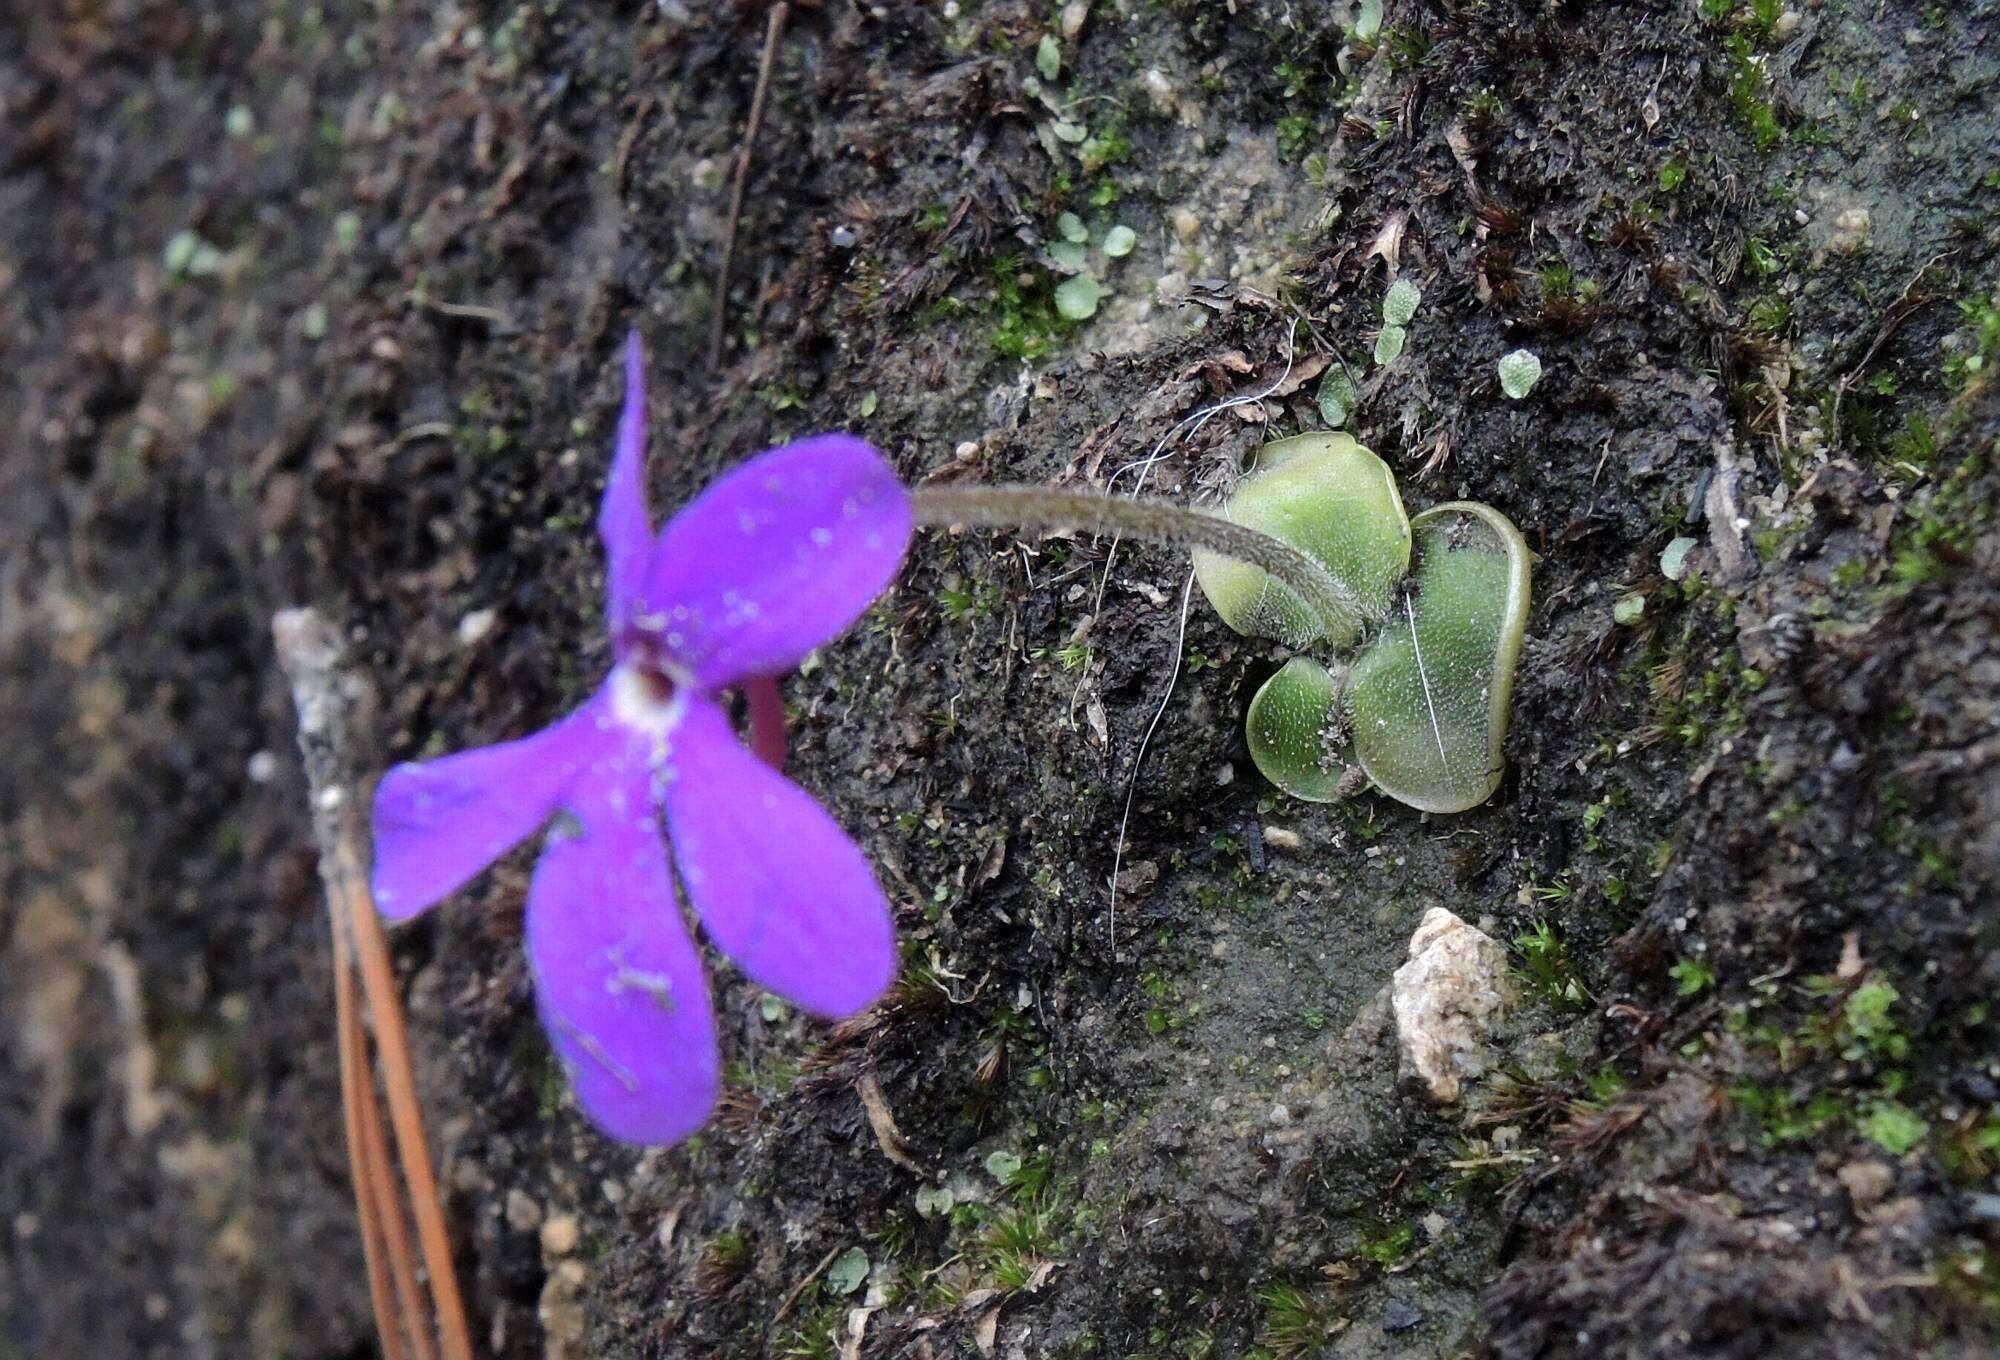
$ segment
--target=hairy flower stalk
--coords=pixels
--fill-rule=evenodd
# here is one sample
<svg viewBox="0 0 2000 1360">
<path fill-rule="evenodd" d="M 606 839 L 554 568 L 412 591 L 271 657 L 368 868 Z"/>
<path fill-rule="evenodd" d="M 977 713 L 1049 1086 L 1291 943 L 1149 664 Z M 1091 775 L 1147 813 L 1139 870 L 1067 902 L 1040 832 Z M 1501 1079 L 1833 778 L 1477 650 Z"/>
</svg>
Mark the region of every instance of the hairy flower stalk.
<svg viewBox="0 0 2000 1360">
<path fill-rule="evenodd" d="M 1262 570 L 1295 592 L 1313 612 L 1329 635 L 1349 634 L 1361 626 L 1362 614 L 1354 593 L 1311 556 L 1271 536 L 1219 516 L 1161 500 L 1115 498 L 1105 494 L 1021 484 L 922 486 L 911 491 L 910 506 L 916 524 L 937 527 L 960 525 L 993 528 L 1033 527 L 1110 529 L 1139 540 L 1218 553 Z"/>
</svg>

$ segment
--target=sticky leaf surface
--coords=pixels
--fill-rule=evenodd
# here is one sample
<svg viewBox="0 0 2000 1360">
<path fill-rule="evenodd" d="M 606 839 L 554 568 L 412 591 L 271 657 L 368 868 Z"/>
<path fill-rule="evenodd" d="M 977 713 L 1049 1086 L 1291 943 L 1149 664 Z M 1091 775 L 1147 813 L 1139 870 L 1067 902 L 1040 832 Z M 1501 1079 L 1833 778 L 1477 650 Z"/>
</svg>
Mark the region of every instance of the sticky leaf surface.
<svg viewBox="0 0 2000 1360">
<path fill-rule="evenodd" d="M 1307 657 L 1293 657 L 1261 687 L 1249 706 L 1245 732 L 1252 757 L 1260 772 L 1281 789 L 1299 799 L 1317 802 L 1332 801 L 1340 796 L 1339 784 L 1347 763 L 1344 727 L 1341 719 L 1339 682 L 1323 665 Z"/>
<path fill-rule="evenodd" d="M 1413 521 L 1416 563 L 1410 585 L 1390 611 L 1382 633 L 1356 660 L 1347 689 L 1356 755 L 1372 781 L 1393 798 L 1428 812 L 1457 812 L 1482 803 L 1499 784 L 1512 687 L 1529 601 L 1529 551 L 1510 521 L 1489 507 L 1461 502 L 1435 507 Z"/>
<path fill-rule="evenodd" d="M 1295 436 L 1264 446 L 1255 466 L 1224 505 L 1224 516 L 1276 538 L 1316 558 L 1354 597 L 1365 619 L 1380 619 L 1386 611 L 1392 586 L 1406 572 L 1410 558 L 1410 526 L 1391 472 L 1379 458 L 1344 433 Z M 1254 567 L 1209 552 L 1194 553 L 1196 577 L 1216 612 L 1236 631 L 1301 647 L 1323 636 L 1320 622 L 1297 594 Z M 1352 646 L 1357 634 L 1349 628 L 1344 635 L 1326 638 L 1336 649 Z"/>
</svg>

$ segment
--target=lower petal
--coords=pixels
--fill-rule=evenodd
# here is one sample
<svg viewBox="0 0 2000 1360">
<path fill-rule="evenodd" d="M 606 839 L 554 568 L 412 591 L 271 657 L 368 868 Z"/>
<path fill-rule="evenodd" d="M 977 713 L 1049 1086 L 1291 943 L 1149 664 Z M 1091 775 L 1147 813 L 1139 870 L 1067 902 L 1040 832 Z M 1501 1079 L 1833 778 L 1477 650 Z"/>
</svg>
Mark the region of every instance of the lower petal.
<svg viewBox="0 0 2000 1360">
<path fill-rule="evenodd" d="M 749 977 L 813 1014 L 834 1019 L 857 1013 L 877 1000 L 895 973 L 895 942 L 889 905 L 859 848 L 816 801 L 741 745 L 722 711 L 707 700 L 693 699 L 673 737 L 671 753 L 662 769 L 663 798 L 684 885 L 709 935 Z"/>
<path fill-rule="evenodd" d="M 674 902 L 664 847 L 644 787 L 612 788 L 612 801 L 584 808 L 581 832 L 553 834 L 535 869 L 525 929 L 540 1015 L 586 1113 L 608 1135 L 635 1144 L 670 1144 L 696 1131 L 707 1119 L 719 1093 L 720 1071 L 712 1012 L 701 962 Z"/>
<path fill-rule="evenodd" d="M 540 827 L 552 813 L 561 794 L 599 755 L 602 744 L 593 705 L 532 736 L 431 761 L 396 765 L 380 780 L 373 803 L 374 861 L 372 883 L 377 906 L 382 914 L 396 921 L 414 916 L 450 894 Z"/>
</svg>

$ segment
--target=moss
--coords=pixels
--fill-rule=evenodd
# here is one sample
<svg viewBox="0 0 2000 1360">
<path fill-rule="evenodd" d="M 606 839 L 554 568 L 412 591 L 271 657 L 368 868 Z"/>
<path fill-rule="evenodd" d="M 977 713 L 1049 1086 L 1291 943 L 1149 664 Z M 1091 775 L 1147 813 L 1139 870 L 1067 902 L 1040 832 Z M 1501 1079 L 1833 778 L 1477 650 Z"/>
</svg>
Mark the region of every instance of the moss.
<svg viewBox="0 0 2000 1360">
<path fill-rule="evenodd" d="M 1415 1248 L 1415 1230 L 1412 1224 L 1405 1222 L 1386 1226 L 1365 1240 L 1356 1253 L 1366 1260 L 1383 1267 L 1392 1267 L 1406 1259 Z"/>
<path fill-rule="evenodd" d="M 1982 486 L 1991 455 L 1983 451 L 1972 454 L 1926 497 L 1913 505 L 1907 517 L 1899 519 L 1892 543 L 1889 574 L 1891 595 L 1946 580 L 1966 562 L 1976 531 L 1991 519 L 1992 505 Z"/>
<path fill-rule="evenodd" d="M 1590 1006 L 1589 994 L 1582 984 L 1567 946 L 1547 919 L 1541 919 L 1527 932 L 1514 938 L 1510 960 L 1515 976 L 1528 995 L 1558 1010 L 1582 1010 Z"/>
<path fill-rule="evenodd" d="M 1714 987 L 1717 975 L 1704 960 L 1689 958 L 1678 961 L 1669 971 L 1676 984 L 1676 994 L 1683 998 L 1695 996 Z"/>
<path fill-rule="evenodd" d="M 833 1297 L 801 1309 L 791 1327 L 776 1344 L 775 1354 L 787 1360 L 834 1360 L 838 1353 L 838 1332 L 844 1320 L 846 1308 L 845 1301 Z"/>
<path fill-rule="evenodd" d="M 1341 1320 L 1332 1301 L 1323 1290 L 1279 1283 L 1265 1286 L 1256 1297 L 1263 1314 L 1256 1338 L 1268 1354 L 1281 1360 L 1315 1353 L 1336 1331 Z"/>
<path fill-rule="evenodd" d="M 1927 1135 L 1929 1126 L 1925 1120 L 1897 1101 L 1884 1099 L 1873 1102 L 1857 1123 L 1857 1132 L 1896 1157 L 1912 1151 Z"/>
<path fill-rule="evenodd" d="M 1730 1097 L 1737 1108 L 1759 1125 L 1764 1145 L 1770 1147 L 1807 1140 L 1842 1123 L 1846 1108 L 1836 1096 L 1822 1092 L 1804 1098 L 1788 1088 L 1745 1083 L 1731 1088 Z"/>
</svg>

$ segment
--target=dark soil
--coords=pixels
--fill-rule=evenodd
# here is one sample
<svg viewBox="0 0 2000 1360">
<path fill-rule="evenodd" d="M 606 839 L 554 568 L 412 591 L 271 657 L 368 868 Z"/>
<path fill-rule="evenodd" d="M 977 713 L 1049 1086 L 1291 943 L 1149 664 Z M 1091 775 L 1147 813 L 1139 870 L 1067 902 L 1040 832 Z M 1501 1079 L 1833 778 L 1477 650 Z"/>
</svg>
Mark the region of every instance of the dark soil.
<svg viewBox="0 0 2000 1360">
<path fill-rule="evenodd" d="M 1085 536 L 926 535 L 892 595 L 788 686 L 796 775 L 859 836 L 898 904 L 909 964 L 889 1004 L 834 1031 L 800 1019 L 717 965 L 730 1097 L 711 1131 L 667 1153 L 609 1145 L 574 1110 L 536 1024 L 517 937 L 526 852 L 396 938 L 475 1331 L 493 1356 L 1960 1356 L 2000 1347 L 2000 574 L 1999 4 L 1391 2 L 1378 42 L 1355 41 L 1346 5 L 1098 0 L 1037 76 L 1059 7 L 803 3 L 785 27 L 735 259 L 721 366 L 706 362 L 730 186 L 766 26 L 762 6 L 44 1 L 0 21 L 0 1071 L 0 1356 L 364 1356 L 374 1349 L 340 1136 L 325 930 L 289 705 L 269 654 L 270 612 L 308 602 L 343 620 L 385 697 L 379 760 L 458 749 L 542 726 L 601 674 L 595 511 L 628 324 L 651 345 L 654 502 L 671 506 L 749 452 L 817 428 L 854 428 L 919 477 L 1105 484 L 1191 411 L 1337 353 L 1361 384 L 1351 430 L 1395 467 L 1413 507 L 1465 497 L 1504 509 L 1542 556 L 1502 790 L 1471 814 L 1427 818 L 1371 793 L 1331 807 L 1290 802 L 1257 776 L 1240 738 L 1243 707 L 1280 656 L 1181 602 L 1185 560 Z M 1401 1086 L 1378 993 L 1431 905 L 1512 941 L 1525 1000 L 1467 1104 L 1438 1111 Z M 1174 442 L 1150 489 L 1210 502 L 1264 438 L 1322 426 L 1313 380 Z M 1059 317 L 1047 248 L 1067 211 L 1084 222 L 1105 301 L 1083 325 Z M 1424 288 L 1401 359 L 1369 360 L 1391 275 Z M 856 1090 L 872 1075 L 930 1182 L 883 1154 Z M 1524 347 L 1545 367 L 1526 400 L 1501 395 L 1494 363 Z M 853 1247 L 872 1273 L 846 1297 L 811 1272 Z M 1117 912 L 1106 894 L 1135 777 Z M 1095 248 L 1114 222 L 1138 235 L 1122 260 Z M 1680 536 L 1697 540 L 1679 581 L 1660 562 Z"/>
</svg>

